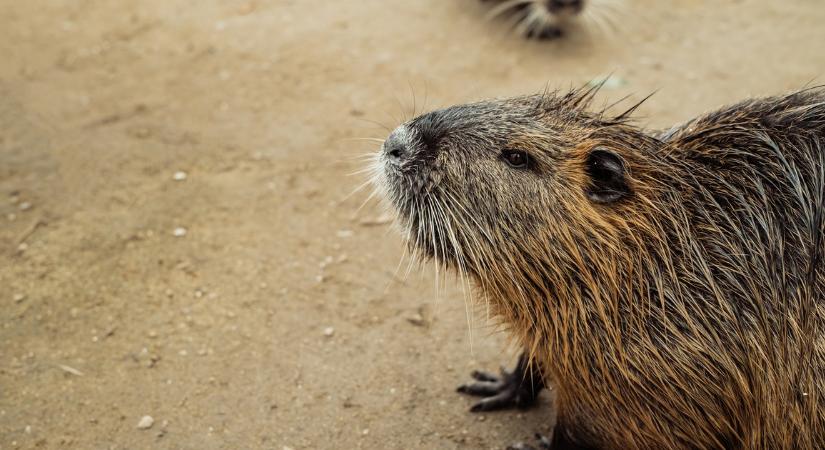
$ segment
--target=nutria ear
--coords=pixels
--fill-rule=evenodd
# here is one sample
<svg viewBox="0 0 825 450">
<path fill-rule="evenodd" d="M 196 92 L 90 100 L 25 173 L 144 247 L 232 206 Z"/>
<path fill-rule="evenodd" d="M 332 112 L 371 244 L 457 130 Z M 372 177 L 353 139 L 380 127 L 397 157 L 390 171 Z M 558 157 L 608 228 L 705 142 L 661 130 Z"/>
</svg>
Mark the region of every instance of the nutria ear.
<svg viewBox="0 0 825 450">
<path fill-rule="evenodd" d="M 601 148 L 594 148 L 589 154 L 587 160 L 587 172 L 590 178 L 591 185 L 586 188 L 586 194 L 591 201 L 602 204 L 611 203 L 617 201 L 630 194 L 630 188 L 626 179 L 626 172 L 624 162 L 619 155 L 611 151 Z"/>
</svg>

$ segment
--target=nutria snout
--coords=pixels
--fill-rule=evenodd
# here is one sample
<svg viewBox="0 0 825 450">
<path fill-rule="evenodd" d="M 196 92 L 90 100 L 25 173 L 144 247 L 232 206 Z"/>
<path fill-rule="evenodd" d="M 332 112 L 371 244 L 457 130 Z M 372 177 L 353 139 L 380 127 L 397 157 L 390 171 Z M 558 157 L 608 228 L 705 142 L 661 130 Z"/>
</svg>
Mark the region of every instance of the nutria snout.
<svg viewBox="0 0 825 450">
<path fill-rule="evenodd" d="M 650 448 L 821 448 L 825 443 L 825 409 L 821 408 L 825 377 L 825 89 L 819 87 L 776 97 L 749 100 L 717 110 L 661 133 L 641 129 L 629 120 L 637 104 L 617 116 L 588 108 L 596 89 L 495 100 L 451 107 L 419 116 L 394 130 L 379 152 L 376 183 L 395 208 L 409 246 L 421 256 L 470 276 L 477 293 L 526 350 L 516 372 L 500 378 L 477 372 L 477 383 L 461 388 L 464 393 L 488 396 L 476 410 L 530 403 L 542 385 L 523 386 L 524 374 L 536 374 L 554 387 L 557 421 L 552 441 L 557 448 L 645 449 Z"/>
</svg>

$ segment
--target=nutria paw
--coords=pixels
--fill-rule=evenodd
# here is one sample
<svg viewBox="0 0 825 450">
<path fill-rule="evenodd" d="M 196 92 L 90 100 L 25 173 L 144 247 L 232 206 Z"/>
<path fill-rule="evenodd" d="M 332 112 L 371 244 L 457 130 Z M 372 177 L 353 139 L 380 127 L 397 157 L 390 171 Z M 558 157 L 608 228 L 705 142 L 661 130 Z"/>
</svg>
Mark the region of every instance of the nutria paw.
<svg viewBox="0 0 825 450">
<path fill-rule="evenodd" d="M 506 409 L 514 407 L 524 409 L 535 403 L 536 399 L 544 384 L 540 371 L 536 364 L 530 364 L 527 355 L 523 353 L 519 358 L 516 368 L 511 372 L 501 368 L 501 377 L 486 372 L 475 371 L 470 375 L 477 381 L 459 386 L 457 391 L 469 395 L 484 397 L 483 399 L 471 407 L 470 412 L 479 412 Z"/>
<path fill-rule="evenodd" d="M 554 448 L 550 439 L 542 434 L 536 433 L 537 447 L 532 446 L 528 444 L 520 443 L 515 444 L 507 447 L 507 450 L 550 450 Z"/>
</svg>

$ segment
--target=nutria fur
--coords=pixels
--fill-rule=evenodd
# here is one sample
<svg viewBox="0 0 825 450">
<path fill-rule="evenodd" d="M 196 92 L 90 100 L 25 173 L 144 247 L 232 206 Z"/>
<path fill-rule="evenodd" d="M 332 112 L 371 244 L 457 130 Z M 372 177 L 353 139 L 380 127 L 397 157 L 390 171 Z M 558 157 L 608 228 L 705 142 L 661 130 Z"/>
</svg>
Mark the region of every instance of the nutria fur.
<svg viewBox="0 0 825 450">
<path fill-rule="evenodd" d="M 636 127 L 628 120 L 634 108 L 620 115 L 588 111 L 596 88 L 455 106 L 419 116 L 393 131 L 377 157 L 376 183 L 399 213 L 399 221 L 413 250 L 471 278 L 475 292 L 513 333 L 556 390 L 557 425 L 552 438 L 557 448 L 645 449 L 732 448 L 762 449 L 825 448 L 825 407 L 821 409 L 825 372 L 825 89 L 813 88 L 781 96 L 749 100 L 712 112 L 658 135 Z"/>
</svg>

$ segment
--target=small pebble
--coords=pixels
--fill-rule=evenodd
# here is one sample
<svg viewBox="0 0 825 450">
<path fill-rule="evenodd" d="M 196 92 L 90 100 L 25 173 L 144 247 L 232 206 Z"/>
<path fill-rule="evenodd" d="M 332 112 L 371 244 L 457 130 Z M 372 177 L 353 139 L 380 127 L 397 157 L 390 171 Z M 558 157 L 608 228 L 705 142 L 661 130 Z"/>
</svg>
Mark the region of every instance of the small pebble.
<svg viewBox="0 0 825 450">
<path fill-rule="evenodd" d="M 407 321 L 412 324 L 416 326 L 425 326 L 426 322 L 422 315 L 419 312 L 407 317 Z"/>
<path fill-rule="evenodd" d="M 27 425 L 24 430 L 26 434 L 31 434 L 32 430 L 31 426 L 29 425 Z"/>
<path fill-rule="evenodd" d="M 332 263 L 333 263 L 334 259 L 332 256 L 327 256 L 319 265 L 319 267 L 323 269 L 324 268 Z"/>
<path fill-rule="evenodd" d="M 186 236 L 187 232 L 187 229 L 182 227 L 178 227 L 173 230 L 173 235 L 176 237 L 182 237 Z"/>
<path fill-rule="evenodd" d="M 150 416 L 146 415 L 141 418 L 137 425 L 138 430 L 139 429 L 148 429 L 152 427 L 154 423 L 154 419 Z"/>
<path fill-rule="evenodd" d="M 347 238 L 352 237 L 354 233 L 352 230 L 345 229 L 343 230 L 338 230 L 336 234 L 340 238 Z"/>
<path fill-rule="evenodd" d="M 374 218 L 370 218 L 359 221 L 362 226 L 375 226 L 387 224 L 392 222 L 394 216 L 387 214 Z"/>
<path fill-rule="evenodd" d="M 83 376 L 82 372 L 72 367 L 65 365 L 59 364 L 56 366 L 65 372 L 76 376 Z"/>
<path fill-rule="evenodd" d="M 178 181 L 183 181 L 187 179 L 187 173 L 183 171 L 178 171 L 173 174 L 173 180 Z"/>
<path fill-rule="evenodd" d="M 324 336 L 329 337 L 333 336 L 334 332 L 334 328 L 332 327 L 326 327 L 323 331 Z"/>
<path fill-rule="evenodd" d="M 369 434 L 369 429 L 364 429 L 362 432 L 362 434 L 366 436 L 367 435 Z"/>
<path fill-rule="evenodd" d="M 23 301 L 26 297 L 25 295 L 21 293 L 16 293 L 18 294 L 14 294 L 13 299 L 15 303 L 18 303 Z"/>
<path fill-rule="evenodd" d="M 19 204 L 19 208 L 21 211 L 25 211 L 31 209 L 32 206 L 30 202 L 23 202 Z"/>
</svg>

